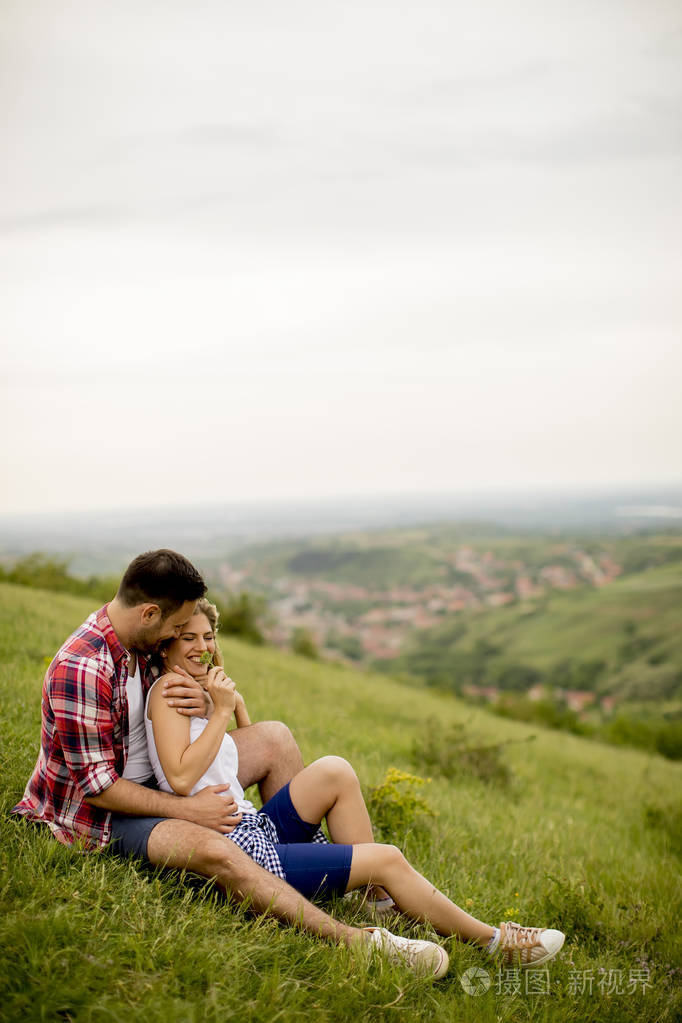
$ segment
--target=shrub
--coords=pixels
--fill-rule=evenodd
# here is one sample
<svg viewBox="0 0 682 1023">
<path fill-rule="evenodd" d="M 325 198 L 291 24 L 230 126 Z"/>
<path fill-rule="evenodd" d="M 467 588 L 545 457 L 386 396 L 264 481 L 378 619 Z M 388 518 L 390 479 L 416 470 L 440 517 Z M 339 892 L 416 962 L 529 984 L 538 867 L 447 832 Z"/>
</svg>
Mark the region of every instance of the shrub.
<svg viewBox="0 0 682 1023">
<path fill-rule="evenodd" d="M 112 578 L 91 576 L 88 580 L 69 575 L 69 560 L 47 555 L 40 552 L 34 552 L 16 561 L 10 569 L 0 569 L 0 579 L 19 585 L 44 589 L 55 592 L 63 592 L 81 596 L 88 596 L 103 602 L 110 600 L 117 591 L 118 581 Z"/>
<path fill-rule="evenodd" d="M 623 642 L 618 649 L 618 656 L 621 664 L 625 664 L 640 657 L 660 641 L 657 637 L 641 635 L 638 630 L 638 624 L 631 620 L 625 623 L 623 627 L 625 638 Z"/>
<path fill-rule="evenodd" d="M 513 663 L 505 663 L 496 667 L 490 675 L 490 679 L 494 685 L 506 690 L 524 691 L 544 681 L 544 676 L 541 671 L 529 665 Z"/>
<path fill-rule="evenodd" d="M 578 735 L 591 735 L 593 730 L 589 724 L 580 720 L 575 712 L 551 699 L 533 701 L 523 697 L 517 697 L 505 696 L 499 704 L 494 705 L 491 709 L 501 716 L 536 724 L 550 728 L 566 730 Z"/>
<path fill-rule="evenodd" d="M 651 751 L 655 751 L 655 736 L 652 724 L 644 720 L 626 716 L 625 714 L 620 714 L 608 723 L 604 730 L 604 736 L 608 742 L 617 745 L 624 745 L 633 746 Z"/>
<path fill-rule="evenodd" d="M 309 631 L 303 628 L 295 628 L 292 639 L 292 649 L 294 653 L 314 660 L 319 657 L 318 650 L 314 640 Z"/>
<path fill-rule="evenodd" d="M 656 730 L 655 739 L 656 750 L 662 755 L 673 760 L 682 760 L 682 720 L 679 719 L 674 721 L 661 722 Z"/>
<path fill-rule="evenodd" d="M 381 784 L 369 790 L 367 797 L 367 805 L 375 829 L 385 841 L 403 837 L 407 831 L 414 830 L 436 816 L 434 812 L 417 790 L 426 784 L 428 780 L 390 766 Z"/>
<path fill-rule="evenodd" d="M 604 660 L 578 661 L 568 658 L 564 658 L 549 671 L 549 679 L 554 686 L 571 689 L 594 690 L 596 684 L 608 665 Z"/>
<path fill-rule="evenodd" d="M 264 636 L 260 626 L 260 619 L 265 611 L 265 600 L 261 597 L 247 592 L 243 592 L 230 597 L 227 602 L 218 604 L 220 615 L 220 633 L 236 636 L 255 645 L 262 645 L 264 641 Z"/>
<path fill-rule="evenodd" d="M 339 651 L 351 660 L 360 661 L 364 658 L 364 650 L 361 642 L 357 636 L 346 634 L 340 634 L 332 630 L 326 637 L 326 646 L 331 649 L 335 649 Z"/>
<path fill-rule="evenodd" d="M 456 722 L 447 730 L 435 719 L 429 719 L 422 739 L 413 742 L 412 757 L 415 766 L 450 779 L 462 775 L 476 778 L 484 782 L 506 786 L 512 781 L 512 772 L 503 757 L 503 750 L 509 743 L 484 744 L 466 733 L 465 725 Z"/>
</svg>

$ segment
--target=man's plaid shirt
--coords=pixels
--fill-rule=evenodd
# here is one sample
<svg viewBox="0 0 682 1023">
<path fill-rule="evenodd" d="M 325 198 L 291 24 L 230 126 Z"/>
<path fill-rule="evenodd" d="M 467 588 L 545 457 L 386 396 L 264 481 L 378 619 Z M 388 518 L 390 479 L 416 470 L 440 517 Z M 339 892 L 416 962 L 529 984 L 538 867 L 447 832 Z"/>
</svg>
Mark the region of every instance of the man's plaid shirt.
<svg viewBox="0 0 682 1023">
<path fill-rule="evenodd" d="M 129 729 L 126 690 L 128 654 L 113 630 L 105 606 L 93 614 L 63 645 L 48 668 L 43 685 L 41 747 L 37 762 L 22 799 L 13 810 L 30 819 L 47 823 L 56 838 L 66 845 L 80 839 L 88 848 L 104 846 L 110 839 L 110 812 L 89 805 L 85 800 L 106 790 L 122 775 L 126 759 Z M 153 681 L 144 661 L 140 659 L 143 692 L 145 696 Z"/>
</svg>

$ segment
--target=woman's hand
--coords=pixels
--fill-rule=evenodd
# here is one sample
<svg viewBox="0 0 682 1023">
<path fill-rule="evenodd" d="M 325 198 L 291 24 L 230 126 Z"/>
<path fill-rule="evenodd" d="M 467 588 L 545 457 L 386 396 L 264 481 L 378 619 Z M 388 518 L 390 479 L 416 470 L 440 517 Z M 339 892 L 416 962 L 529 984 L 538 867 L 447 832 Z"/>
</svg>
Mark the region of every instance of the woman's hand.
<svg viewBox="0 0 682 1023">
<path fill-rule="evenodd" d="M 231 679 L 227 677 L 222 667 L 216 666 L 209 670 L 205 687 L 210 696 L 216 711 L 230 717 L 234 711 L 237 701 L 236 683 Z"/>
</svg>

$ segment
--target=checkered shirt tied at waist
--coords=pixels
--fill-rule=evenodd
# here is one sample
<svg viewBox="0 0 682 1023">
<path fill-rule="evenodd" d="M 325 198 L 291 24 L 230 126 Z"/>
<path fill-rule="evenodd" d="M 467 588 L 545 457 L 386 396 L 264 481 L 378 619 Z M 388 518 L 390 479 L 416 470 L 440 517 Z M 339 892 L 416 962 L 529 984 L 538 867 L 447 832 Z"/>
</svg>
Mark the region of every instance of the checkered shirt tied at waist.
<svg viewBox="0 0 682 1023">
<path fill-rule="evenodd" d="M 286 877 L 278 854 L 275 845 L 281 844 L 275 825 L 266 813 L 253 813 L 245 812 L 240 823 L 227 837 L 243 850 L 260 866 L 286 881 Z M 322 830 L 318 829 L 311 839 L 311 843 L 318 844 L 329 844 Z"/>
</svg>

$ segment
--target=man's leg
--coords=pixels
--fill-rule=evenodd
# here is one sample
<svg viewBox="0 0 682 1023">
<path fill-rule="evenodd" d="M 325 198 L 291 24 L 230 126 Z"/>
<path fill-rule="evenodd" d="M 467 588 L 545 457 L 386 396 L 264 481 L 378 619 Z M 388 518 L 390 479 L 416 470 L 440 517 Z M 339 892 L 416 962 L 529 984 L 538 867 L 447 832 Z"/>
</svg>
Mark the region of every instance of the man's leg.
<svg viewBox="0 0 682 1023">
<path fill-rule="evenodd" d="M 303 769 L 303 760 L 299 749 L 291 732 L 287 726 L 277 721 L 265 721 L 234 730 L 229 733 L 237 746 L 239 757 L 238 780 L 245 790 L 252 784 L 258 783 L 263 804 L 274 795 L 299 772 Z"/>
<path fill-rule="evenodd" d="M 241 901 L 247 898 L 255 911 L 261 913 L 268 912 L 284 922 L 301 927 L 310 933 L 349 945 L 357 941 L 367 940 L 368 932 L 339 922 L 308 901 L 284 881 L 260 867 L 234 843 L 215 832 L 180 819 L 166 819 L 156 825 L 149 836 L 146 856 L 155 865 L 190 870 L 208 878 L 215 878 L 220 887 Z"/>
</svg>

